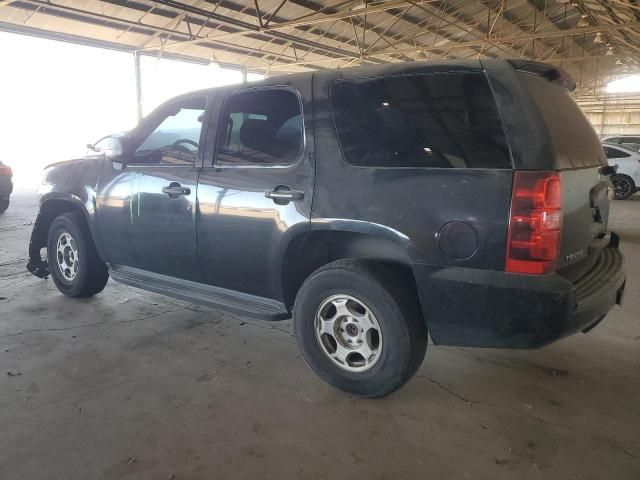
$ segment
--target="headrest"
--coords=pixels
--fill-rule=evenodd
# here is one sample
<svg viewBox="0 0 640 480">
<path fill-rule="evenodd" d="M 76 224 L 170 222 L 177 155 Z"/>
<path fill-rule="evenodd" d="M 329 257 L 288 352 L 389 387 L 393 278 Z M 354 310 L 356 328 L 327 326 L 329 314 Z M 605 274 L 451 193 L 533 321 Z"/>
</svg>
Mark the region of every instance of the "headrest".
<svg viewBox="0 0 640 480">
<path fill-rule="evenodd" d="M 267 120 L 255 119 L 246 119 L 241 126 L 239 134 L 241 143 L 245 146 L 264 153 L 273 154 L 275 147 L 275 138 L 276 130 Z"/>
</svg>

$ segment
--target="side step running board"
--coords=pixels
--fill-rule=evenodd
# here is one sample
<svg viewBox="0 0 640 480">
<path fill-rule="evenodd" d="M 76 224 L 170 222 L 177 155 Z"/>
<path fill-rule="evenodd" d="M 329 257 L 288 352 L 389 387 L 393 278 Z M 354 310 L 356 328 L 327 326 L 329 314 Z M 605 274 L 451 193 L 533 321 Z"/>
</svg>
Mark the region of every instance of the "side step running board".
<svg viewBox="0 0 640 480">
<path fill-rule="evenodd" d="M 203 284 L 187 280 L 179 279 L 131 267 L 118 265 L 108 265 L 110 276 L 115 280 L 124 284 L 198 304 L 221 309 L 229 312 L 266 320 L 284 320 L 291 316 L 284 304 L 275 300 Z"/>
</svg>

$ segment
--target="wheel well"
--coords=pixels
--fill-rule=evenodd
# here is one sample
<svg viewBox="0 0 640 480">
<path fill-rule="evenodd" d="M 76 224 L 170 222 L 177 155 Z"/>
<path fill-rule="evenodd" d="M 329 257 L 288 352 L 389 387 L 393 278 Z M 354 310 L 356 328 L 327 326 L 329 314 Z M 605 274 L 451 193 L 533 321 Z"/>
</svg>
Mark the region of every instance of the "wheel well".
<svg viewBox="0 0 640 480">
<path fill-rule="evenodd" d="M 417 295 L 417 286 L 407 253 L 399 246 L 390 240 L 371 235 L 358 233 L 333 231 L 305 233 L 294 240 L 289 246 L 283 259 L 282 282 L 283 297 L 286 307 L 293 307 L 297 293 L 305 280 L 317 269 L 334 261 L 343 259 L 352 258 L 382 262 L 392 267 L 405 277 L 407 281 Z"/>
<path fill-rule="evenodd" d="M 33 253 L 38 252 L 43 248 L 46 247 L 48 232 L 51 224 L 56 217 L 64 213 L 77 211 L 82 212 L 81 207 L 68 200 L 51 199 L 41 205 L 31 237 L 30 248 L 30 257 L 33 258 Z"/>
<path fill-rule="evenodd" d="M 617 173 L 611 176 L 614 177 L 624 177 L 629 179 L 633 181 L 633 178 L 629 175 L 622 173 Z"/>
</svg>

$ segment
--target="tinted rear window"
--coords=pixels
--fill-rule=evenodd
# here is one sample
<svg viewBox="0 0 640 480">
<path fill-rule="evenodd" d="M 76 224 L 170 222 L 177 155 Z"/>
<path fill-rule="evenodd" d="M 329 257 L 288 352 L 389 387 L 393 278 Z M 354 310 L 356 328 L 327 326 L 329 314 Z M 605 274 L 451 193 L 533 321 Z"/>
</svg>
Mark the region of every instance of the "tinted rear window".
<svg viewBox="0 0 640 480">
<path fill-rule="evenodd" d="M 480 168 L 512 168 L 500 119 L 493 96 L 486 79 L 482 73 L 411 75 L 335 81 L 331 87 L 331 102 L 340 143 L 346 161 L 356 166 L 389 167 Z"/>
<path fill-rule="evenodd" d="M 596 133 L 586 117 L 564 88 L 554 84 L 539 76 L 525 73 L 519 73 L 531 93 L 543 117 L 548 128 L 556 158 L 557 168 L 566 169 L 598 166 L 606 163 L 602 146 Z"/>
<path fill-rule="evenodd" d="M 604 150 L 607 158 L 609 159 L 614 158 L 623 158 L 630 157 L 631 155 L 621 150 L 612 147 L 604 146 Z"/>
</svg>

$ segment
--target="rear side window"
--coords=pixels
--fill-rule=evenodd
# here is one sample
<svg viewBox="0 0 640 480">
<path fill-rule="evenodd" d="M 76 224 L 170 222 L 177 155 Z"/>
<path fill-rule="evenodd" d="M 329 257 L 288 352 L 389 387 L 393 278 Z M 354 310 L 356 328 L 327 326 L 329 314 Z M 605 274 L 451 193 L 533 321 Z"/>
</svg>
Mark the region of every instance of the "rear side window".
<svg viewBox="0 0 640 480">
<path fill-rule="evenodd" d="M 608 159 L 615 158 L 623 158 L 630 157 L 630 154 L 627 153 L 615 148 L 605 146 L 604 148 L 606 156 Z"/>
<path fill-rule="evenodd" d="M 531 93 L 545 121 L 552 141 L 556 159 L 557 168 L 566 169 L 598 166 L 606 163 L 601 143 L 591 124 L 566 90 L 560 86 L 552 83 L 541 77 L 525 73 L 518 73 Z"/>
<path fill-rule="evenodd" d="M 334 81 L 331 87 L 331 102 L 340 143 L 346 161 L 357 166 L 390 167 L 474 168 L 512 168 L 501 123 L 491 90 L 484 75 L 480 73 L 452 73 L 396 76 Z"/>
<path fill-rule="evenodd" d="M 296 160 L 303 147 L 303 120 L 299 98 L 294 92 L 280 88 L 269 88 L 233 93 L 226 100 L 219 122 L 217 144 L 216 163 L 220 165 L 257 165 L 288 164 Z"/>
</svg>

